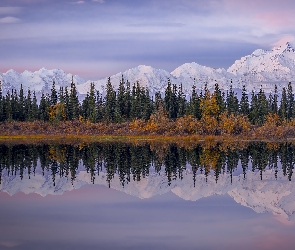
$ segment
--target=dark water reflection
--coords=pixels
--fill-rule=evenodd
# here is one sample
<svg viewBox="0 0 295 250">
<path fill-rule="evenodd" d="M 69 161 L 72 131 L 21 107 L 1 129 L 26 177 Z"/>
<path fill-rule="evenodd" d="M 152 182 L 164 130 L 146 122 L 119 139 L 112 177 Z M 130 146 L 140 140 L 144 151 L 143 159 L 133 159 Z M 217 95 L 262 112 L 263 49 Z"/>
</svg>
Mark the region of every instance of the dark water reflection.
<svg viewBox="0 0 295 250">
<path fill-rule="evenodd" d="M 295 185 L 292 178 L 295 159 L 295 145 L 290 143 L 276 144 L 259 142 L 238 145 L 206 143 L 198 145 L 156 144 L 140 143 L 136 144 L 118 143 L 98 143 L 74 145 L 49 144 L 31 145 L 0 145 L 0 232 L 0 249 L 234 249 L 294 249 L 295 217 Z"/>
</svg>

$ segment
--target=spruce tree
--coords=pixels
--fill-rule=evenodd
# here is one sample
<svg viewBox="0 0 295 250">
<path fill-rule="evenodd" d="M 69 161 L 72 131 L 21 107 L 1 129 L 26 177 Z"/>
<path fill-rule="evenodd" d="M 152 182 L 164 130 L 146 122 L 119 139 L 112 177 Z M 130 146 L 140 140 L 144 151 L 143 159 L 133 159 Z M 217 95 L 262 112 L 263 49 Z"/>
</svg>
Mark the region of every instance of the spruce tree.
<svg viewBox="0 0 295 250">
<path fill-rule="evenodd" d="M 248 94 L 246 93 L 246 89 L 245 85 L 243 85 L 242 94 L 240 104 L 240 114 L 242 114 L 246 116 L 250 115 L 249 114 L 249 107 Z"/>
<path fill-rule="evenodd" d="M 96 93 L 96 122 L 100 122 L 103 119 L 104 115 L 104 105 L 102 96 L 98 90 Z"/>
<path fill-rule="evenodd" d="M 11 119 L 14 120 L 21 121 L 20 116 L 20 104 L 18 95 L 16 90 L 12 90 L 10 101 L 11 107 Z"/>
<path fill-rule="evenodd" d="M 22 84 L 21 85 L 19 93 L 19 99 L 17 103 L 18 103 L 18 109 L 17 107 L 18 111 L 18 116 L 17 120 L 22 121 L 26 120 L 25 119 L 25 99 L 24 92 Z"/>
<path fill-rule="evenodd" d="M 30 121 L 34 120 L 33 119 L 32 104 L 31 93 L 30 89 L 28 89 L 27 98 L 26 96 L 25 103 L 25 118 L 23 119 Z"/>
<path fill-rule="evenodd" d="M 125 81 L 123 75 L 120 81 L 118 91 L 117 90 L 116 108 L 115 113 L 117 123 L 118 122 L 122 122 L 125 118 L 126 120 L 125 108 L 126 104 L 125 106 Z"/>
<path fill-rule="evenodd" d="M 215 84 L 215 89 L 214 91 L 215 97 L 217 101 L 217 103 L 219 107 L 219 114 L 223 113 L 224 112 L 226 108 L 226 104 L 221 91 L 217 82 Z"/>
<path fill-rule="evenodd" d="M 32 118 L 33 120 L 37 120 L 39 116 L 38 112 L 38 108 L 37 99 L 35 91 L 33 93 L 32 108 Z"/>
<path fill-rule="evenodd" d="M 64 88 L 62 87 L 60 87 L 58 97 L 59 103 L 64 104 L 65 102 L 64 92 Z"/>
<path fill-rule="evenodd" d="M 286 90 L 285 86 L 282 91 L 282 95 L 280 103 L 279 112 L 279 116 L 280 114 L 281 119 L 286 120 L 288 116 L 287 111 L 288 113 L 288 103 Z"/>
<path fill-rule="evenodd" d="M 0 122 L 4 121 L 4 105 L 2 90 L 2 83 L 0 79 Z"/>
<path fill-rule="evenodd" d="M 40 98 L 39 112 L 40 120 L 44 121 L 48 121 L 49 120 L 48 109 L 50 105 L 47 95 L 45 96 L 43 92 L 42 91 L 41 100 Z"/>
<path fill-rule="evenodd" d="M 65 87 L 64 99 L 65 107 L 65 112 L 66 120 L 70 120 L 71 119 L 70 116 L 71 118 L 70 109 L 70 98 L 68 90 L 68 87 Z"/>
<path fill-rule="evenodd" d="M 116 93 L 114 90 L 109 77 L 108 80 L 106 88 L 105 105 L 104 119 L 108 122 L 113 122 L 115 121 L 115 117 L 116 99 Z"/>
<path fill-rule="evenodd" d="M 4 120 L 8 120 L 6 121 L 11 122 L 13 118 L 12 107 L 11 102 L 11 98 L 12 96 L 8 90 L 6 96 L 3 107 L 4 109 Z"/>
<path fill-rule="evenodd" d="M 126 85 L 126 89 L 124 97 L 124 113 L 127 120 L 131 119 L 130 118 L 131 106 L 131 94 L 130 83 L 127 79 Z"/>
<path fill-rule="evenodd" d="M 96 117 L 97 113 L 96 108 L 96 103 L 95 88 L 94 83 L 91 83 L 89 96 L 88 107 L 88 117 L 89 121 L 93 123 L 96 122 Z"/>
<path fill-rule="evenodd" d="M 258 94 L 258 113 L 257 122 L 260 126 L 261 125 L 265 122 L 265 119 L 269 111 L 268 102 L 265 94 L 261 87 L 260 90 Z"/>
<path fill-rule="evenodd" d="M 273 104 L 272 109 L 273 113 L 277 114 L 278 112 L 278 98 L 277 85 L 275 85 L 275 88 L 273 98 Z"/>
<path fill-rule="evenodd" d="M 58 99 L 57 92 L 55 86 L 55 81 L 53 80 L 51 91 L 50 100 L 50 105 L 54 106 L 55 105 L 57 104 Z"/>
<path fill-rule="evenodd" d="M 155 98 L 154 107 L 154 111 L 158 111 L 160 107 L 162 108 L 164 104 L 163 103 L 163 99 L 162 99 L 160 91 L 159 91 L 155 93 Z"/>
<path fill-rule="evenodd" d="M 145 91 L 143 101 L 142 107 L 143 105 L 143 111 L 142 118 L 146 120 L 150 120 L 149 119 L 153 111 L 153 102 L 151 98 L 150 97 L 148 88 L 146 88 Z"/>
<path fill-rule="evenodd" d="M 287 92 L 287 118 L 288 122 L 291 118 L 293 118 L 294 101 L 294 96 L 292 88 L 291 82 L 288 83 Z"/>
<path fill-rule="evenodd" d="M 232 88 L 232 84 L 230 87 L 230 89 L 227 95 L 227 101 L 226 99 L 227 105 L 227 109 L 229 114 L 236 114 L 234 115 L 238 114 L 239 110 L 239 102 L 237 97 Z"/>
<path fill-rule="evenodd" d="M 77 90 L 72 76 L 71 89 L 70 88 L 69 104 L 69 120 L 74 120 L 79 118 L 79 102 Z"/>
<path fill-rule="evenodd" d="M 252 124 L 256 124 L 257 123 L 258 115 L 258 104 L 257 95 L 253 92 L 255 91 L 252 91 L 251 100 L 250 110 L 249 114 L 249 118 Z"/>
<path fill-rule="evenodd" d="M 182 117 L 186 114 L 187 106 L 187 102 L 185 96 L 183 92 L 183 88 L 182 83 L 179 87 L 177 100 L 178 104 L 177 103 L 178 108 L 177 117 Z"/>
<path fill-rule="evenodd" d="M 192 115 L 198 119 L 201 119 L 201 115 L 200 102 L 200 98 L 197 93 L 196 91 L 196 87 L 194 84 L 192 88 L 192 93 L 189 104 L 189 114 Z"/>
</svg>

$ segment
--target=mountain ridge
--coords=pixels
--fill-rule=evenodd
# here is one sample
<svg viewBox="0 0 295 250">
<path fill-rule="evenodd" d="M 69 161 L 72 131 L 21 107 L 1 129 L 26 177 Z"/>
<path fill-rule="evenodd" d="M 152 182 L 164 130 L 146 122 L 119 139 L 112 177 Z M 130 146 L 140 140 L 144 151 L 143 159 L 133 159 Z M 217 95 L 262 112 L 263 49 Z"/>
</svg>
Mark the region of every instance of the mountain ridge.
<svg viewBox="0 0 295 250">
<path fill-rule="evenodd" d="M 287 86 L 288 82 L 295 82 L 295 41 L 287 42 L 284 46 L 268 50 L 257 49 L 252 54 L 242 57 L 227 69 L 221 68 L 216 69 L 201 65 L 195 62 L 187 63 L 182 64 L 171 72 L 161 69 L 157 69 L 150 66 L 141 65 L 116 74 L 110 77 L 113 87 L 117 88 L 122 77 L 132 85 L 138 81 L 142 87 L 147 87 L 152 95 L 159 91 L 163 94 L 169 78 L 173 84 L 182 84 L 184 92 L 189 95 L 194 84 L 198 90 L 203 89 L 206 83 L 209 89 L 213 89 L 216 81 L 222 90 L 228 90 L 231 84 L 236 89 L 242 89 L 244 84 L 248 92 L 257 91 L 262 87 L 266 93 L 273 92 L 275 83 L 278 87 L 278 89 Z M 49 91 L 54 80 L 57 88 L 62 87 L 70 86 L 72 79 L 76 84 L 78 92 L 82 95 L 86 95 L 90 88 L 90 83 L 94 83 L 96 90 L 104 94 L 108 77 L 95 81 L 85 80 L 78 76 L 67 73 L 60 69 L 56 69 L 48 70 L 42 67 L 40 70 L 33 72 L 26 70 L 20 74 L 12 69 L 4 73 L 0 73 L 0 78 L 4 93 L 12 89 L 19 89 L 22 83 L 24 90 L 30 89 L 39 93 Z"/>
</svg>

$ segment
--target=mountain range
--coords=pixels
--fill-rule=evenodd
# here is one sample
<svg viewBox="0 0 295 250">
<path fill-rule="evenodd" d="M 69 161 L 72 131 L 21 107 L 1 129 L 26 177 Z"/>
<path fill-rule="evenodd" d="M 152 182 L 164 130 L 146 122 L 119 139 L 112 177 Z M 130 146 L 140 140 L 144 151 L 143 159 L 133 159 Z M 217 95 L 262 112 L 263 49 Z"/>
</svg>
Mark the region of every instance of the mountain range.
<svg viewBox="0 0 295 250">
<path fill-rule="evenodd" d="M 206 82 L 209 89 L 213 89 L 217 81 L 221 89 L 226 90 L 232 85 L 234 89 L 241 90 L 244 84 L 248 92 L 254 91 L 256 92 L 262 87 L 266 93 L 273 92 L 275 83 L 280 90 L 282 87 L 287 86 L 288 82 L 295 82 L 295 41 L 291 41 L 280 47 L 269 50 L 264 50 L 260 49 L 256 50 L 250 55 L 243 57 L 227 69 L 222 68 L 216 69 L 200 65 L 194 62 L 181 65 L 170 73 L 162 69 L 156 69 L 149 66 L 142 65 L 114 75 L 110 77 L 112 85 L 117 89 L 122 76 L 132 84 L 139 82 L 141 86 L 146 87 L 150 90 L 150 94 L 153 95 L 158 91 L 163 93 L 167 84 L 169 78 L 173 84 L 182 84 L 185 93 L 189 94 L 194 84 L 198 90 L 203 89 Z M 47 70 L 43 68 L 38 71 L 32 72 L 26 70 L 22 74 L 10 69 L 5 73 L 0 73 L 0 79 L 4 93 L 12 89 L 19 89 L 22 83 L 24 90 L 35 90 L 37 94 L 43 92 L 49 92 L 54 79 L 56 84 L 56 88 L 70 86 L 72 76 L 80 95 L 85 95 L 89 91 L 91 82 L 95 83 L 95 88 L 104 94 L 108 77 L 95 81 L 85 80 L 79 76 L 66 73 L 60 69 Z"/>
</svg>

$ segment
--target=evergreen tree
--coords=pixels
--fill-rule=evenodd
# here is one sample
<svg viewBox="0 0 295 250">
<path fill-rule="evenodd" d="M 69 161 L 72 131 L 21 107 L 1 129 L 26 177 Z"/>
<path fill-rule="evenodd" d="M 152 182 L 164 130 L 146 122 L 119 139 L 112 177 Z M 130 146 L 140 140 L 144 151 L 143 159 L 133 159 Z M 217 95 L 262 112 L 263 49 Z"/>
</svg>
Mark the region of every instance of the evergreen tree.
<svg viewBox="0 0 295 250">
<path fill-rule="evenodd" d="M 94 83 L 91 83 L 90 90 L 88 106 L 88 117 L 89 121 L 93 123 L 96 122 L 96 117 L 97 113 L 96 108 L 96 102 L 95 104 L 96 100 L 95 91 Z"/>
<path fill-rule="evenodd" d="M 49 119 L 48 111 L 49 111 L 48 109 L 50 105 L 49 101 L 46 94 L 46 97 L 42 91 L 42 93 L 40 101 L 39 110 L 40 120 L 44 121 L 48 121 Z"/>
<path fill-rule="evenodd" d="M 275 89 L 273 98 L 273 102 L 272 109 L 273 113 L 277 114 L 278 112 L 278 104 L 277 106 L 278 102 L 278 96 L 277 89 L 277 85 L 275 85 Z"/>
<path fill-rule="evenodd" d="M 187 107 L 186 108 L 187 104 L 186 99 L 184 94 L 183 91 L 182 83 L 179 87 L 178 94 L 177 103 L 178 101 L 177 107 L 178 105 L 178 110 L 177 117 L 183 117 L 185 115 Z"/>
<path fill-rule="evenodd" d="M 145 92 L 143 92 L 144 96 L 143 94 L 143 102 L 142 107 L 143 105 L 143 111 L 142 118 L 146 120 L 150 120 L 149 119 L 153 111 L 153 102 L 149 95 L 149 91 L 146 87 Z"/>
<path fill-rule="evenodd" d="M 99 122 L 103 119 L 104 113 L 103 99 L 99 91 L 97 91 L 96 96 L 96 121 Z"/>
<path fill-rule="evenodd" d="M 125 89 L 125 83 L 123 75 L 120 81 L 118 91 L 117 90 L 116 108 L 115 112 L 116 120 L 117 122 L 121 122 L 126 119 L 125 108 L 126 107 L 125 102 L 125 94 L 126 96 Z"/>
<path fill-rule="evenodd" d="M 37 99 L 35 91 L 33 93 L 32 108 L 32 118 L 33 120 L 37 120 L 39 116 L 38 112 L 38 108 Z"/>
<path fill-rule="evenodd" d="M 57 92 L 55 86 L 55 81 L 53 80 L 51 91 L 50 101 L 50 105 L 53 106 L 57 104 L 58 99 Z"/>
<path fill-rule="evenodd" d="M 243 85 L 242 94 L 240 104 L 240 114 L 242 114 L 246 116 L 250 115 L 249 114 L 249 107 L 248 94 L 246 93 L 246 89 L 245 85 Z"/>
<path fill-rule="evenodd" d="M 13 117 L 12 116 L 12 112 L 11 97 L 13 95 L 10 95 L 9 90 L 6 95 L 6 96 L 3 107 L 4 109 L 4 120 L 6 120 L 10 122 L 11 122 Z"/>
<path fill-rule="evenodd" d="M 160 107 L 163 108 L 163 100 L 161 96 L 161 94 L 159 91 L 155 93 L 155 98 L 154 107 L 154 111 L 158 111 Z"/>
<path fill-rule="evenodd" d="M 289 119 L 293 118 L 294 101 L 294 94 L 293 94 L 291 82 L 288 83 L 287 92 L 287 120 L 291 120 Z"/>
<path fill-rule="evenodd" d="M 106 88 L 105 105 L 104 119 L 108 122 L 113 122 L 115 121 L 115 117 L 116 99 L 116 92 L 115 92 L 111 83 L 110 78 L 108 78 L 108 80 Z"/>
<path fill-rule="evenodd" d="M 62 87 L 60 87 L 58 97 L 59 103 L 63 103 L 64 105 L 65 101 L 64 92 L 64 88 Z"/>
<path fill-rule="evenodd" d="M 77 90 L 72 76 L 71 89 L 70 88 L 69 104 L 69 120 L 74 120 L 79 118 L 79 103 Z"/>
<path fill-rule="evenodd" d="M 214 94 L 217 101 L 217 103 L 219 107 L 219 115 L 224 112 L 226 108 L 226 104 L 221 91 L 217 82 L 216 81 L 215 86 Z"/>
<path fill-rule="evenodd" d="M 21 121 L 20 117 L 19 113 L 20 115 L 20 105 L 19 98 L 17 94 L 16 90 L 12 90 L 10 101 L 11 107 L 11 118 L 12 120 L 16 120 Z"/>
<path fill-rule="evenodd" d="M 287 111 L 288 113 L 288 104 L 287 95 L 285 87 L 284 87 L 282 91 L 282 95 L 280 103 L 279 112 L 279 116 L 280 114 L 281 119 L 286 120 L 288 116 Z"/>
<path fill-rule="evenodd" d="M 34 120 L 33 119 L 32 105 L 31 92 L 29 88 L 26 99 L 25 100 L 25 115 L 24 119 L 30 121 Z"/>
<path fill-rule="evenodd" d="M 253 92 L 255 91 L 252 91 L 251 100 L 250 110 L 249 114 L 249 118 L 252 124 L 256 124 L 257 123 L 258 115 L 258 104 L 257 95 Z"/>
<path fill-rule="evenodd" d="M 192 115 L 198 119 L 201 119 L 201 115 L 200 102 L 200 98 L 197 93 L 196 91 L 196 87 L 194 84 L 192 88 L 192 93 L 189 104 L 189 114 Z"/>
<path fill-rule="evenodd" d="M 256 121 L 258 125 L 262 125 L 265 121 L 265 119 L 269 111 L 268 102 L 265 94 L 261 87 L 260 90 L 258 94 L 258 100 L 257 98 L 258 106 L 258 114 L 257 121 Z"/>
<path fill-rule="evenodd" d="M 232 88 L 232 84 L 230 87 L 230 89 L 228 93 L 226 103 L 227 101 L 227 109 L 229 114 L 236 114 L 234 115 L 238 114 L 239 110 L 239 102 L 237 97 Z"/>
<path fill-rule="evenodd" d="M 176 85 L 171 85 L 170 79 L 168 79 L 168 83 L 167 87 L 165 91 L 164 104 L 165 102 L 165 109 L 167 110 L 169 118 L 172 119 L 178 118 L 177 117 L 178 110 L 177 99 L 177 89 Z"/>
<path fill-rule="evenodd" d="M 65 108 L 65 112 L 66 120 L 70 120 L 71 119 L 70 116 L 71 118 L 70 109 L 70 98 L 69 94 L 68 89 L 69 88 L 65 87 L 64 98 Z"/>
<path fill-rule="evenodd" d="M 25 100 L 24 91 L 22 85 L 22 83 L 20 89 L 19 94 L 19 98 L 18 102 L 15 102 L 19 104 L 17 106 L 18 111 L 18 115 L 17 120 L 22 121 L 26 120 L 25 119 Z"/>
<path fill-rule="evenodd" d="M 130 118 L 131 106 L 131 94 L 130 83 L 127 79 L 126 86 L 126 88 L 124 98 L 124 113 L 127 120 L 131 119 Z"/>
<path fill-rule="evenodd" d="M 2 83 L 0 79 L 0 122 L 4 121 L 4 103 L 2 91 Z"/>
</svg>

